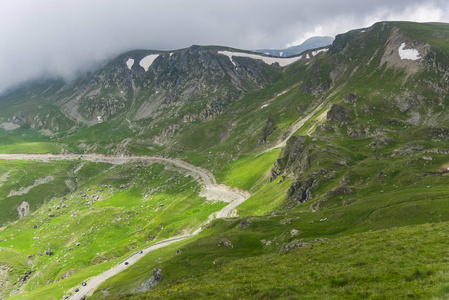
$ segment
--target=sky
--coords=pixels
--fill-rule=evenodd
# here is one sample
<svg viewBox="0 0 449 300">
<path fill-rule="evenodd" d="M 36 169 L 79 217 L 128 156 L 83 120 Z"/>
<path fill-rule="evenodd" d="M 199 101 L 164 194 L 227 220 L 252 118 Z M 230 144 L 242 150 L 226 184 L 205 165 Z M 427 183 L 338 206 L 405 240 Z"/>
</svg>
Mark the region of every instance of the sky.
<svg viewBox="0 0 449 300">
<path fill-rule="evenodd" d="M 42 76 L 61 76 L 67 79 L 121 53 L 135 49 L 174 50 L 194 45 L 221 45 L 244 49 L 280 48 L 299 44 L 311 36 L 333 36 L 353 29 L 367 27 L 378 21 L 398 20 L 422 22 L 449 22 L 449 1 L 443 0 L 260 0 L 125 0 L 0 0 L 0 92 L 11 85 Z"/>
</svg>

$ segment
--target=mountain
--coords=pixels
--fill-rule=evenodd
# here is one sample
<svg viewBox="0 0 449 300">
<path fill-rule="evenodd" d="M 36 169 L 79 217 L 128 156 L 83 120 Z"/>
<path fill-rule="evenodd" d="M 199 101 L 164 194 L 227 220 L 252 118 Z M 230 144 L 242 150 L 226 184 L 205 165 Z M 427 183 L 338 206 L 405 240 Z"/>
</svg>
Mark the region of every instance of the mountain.
<svg viewBox="0 0 449 300">
<path fill-rule="evenodd" d="M 100 69 L 71 82 L 46 79 L 21 86 L 0 99 L 0 198 L 0 221 L 0 293 L 12 299 L 60 299 L 67 296 L 84 297 L 83 282 L 90 289 L 97 280 L 106 280 L 93 288 L 93 299 L 208 298 L 358 298 L 447 298 L 446 236 L 449 219 L 448 199 L 449 135 L 448 119 L 449 23 L 384 22 L 338 35 L 329 47 L 308 50 L 292 58 L 281 58 L 218 46 L 195 46 L 170 52 L 142 50 L 122 54 Z M 113 277 L 109 276 L 116 268 L 124 270 Z"/>
<path fill-rule="evenodd" d="M 308 50 L 325 47 L 331 45 L 334 39 L 333 37 L 322 37 L 318 36 L 316 37 L 312 37 L 306 40 L 300 45 L 293 46 L 283 49 L 265 49 L 255 50 L 256 52 L 263 53 L 269 55 L 281 57 L 287 57 L 296 55 Z"/>
</svg>

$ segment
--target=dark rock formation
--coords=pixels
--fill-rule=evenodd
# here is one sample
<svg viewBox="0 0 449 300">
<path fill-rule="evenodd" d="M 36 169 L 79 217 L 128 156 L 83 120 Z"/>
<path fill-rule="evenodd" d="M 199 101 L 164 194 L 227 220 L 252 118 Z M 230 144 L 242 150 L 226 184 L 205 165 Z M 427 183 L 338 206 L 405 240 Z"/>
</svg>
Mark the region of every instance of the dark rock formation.
<svg viewBox="0 0 449 300">
<path fill-rule="evenodd" d="M 153 270 L 153 276 L 148 279 L 149 280 L 145 282 L 141 284 L 141 286 L 134 292 L 144 292 L 153 289 L 162 279 L 162 273 L 161 269 L 157 268 Z"/>
<path fill-rule="evenodd" d="M 337 104 L 333 104 L 330 110 L 328 111 L 327 116 L 327 120 L 330 122 L 338 122 L 336 123 L 344 124 L 348 123 L 351 118 L 350 114 L 351 110 L 350 108 L 341 106 Z"/>
<path fill-rule="evenodd" d="M 358 97 L 351 93 L 347 94 L 345 94 L 344 97 L 344 102 L 347 103 L 352 103 L 356 102 L 357 98 Z"/>
<path fill-rule="evenodd" d="M 275 120 L 274 117 L 270 116 L 267 121 L 259 136 L 259 145 L 261 145 L 267 142 L 268 137 L 272 134 L 277 127 L 276 126 Z"/>
</svg>

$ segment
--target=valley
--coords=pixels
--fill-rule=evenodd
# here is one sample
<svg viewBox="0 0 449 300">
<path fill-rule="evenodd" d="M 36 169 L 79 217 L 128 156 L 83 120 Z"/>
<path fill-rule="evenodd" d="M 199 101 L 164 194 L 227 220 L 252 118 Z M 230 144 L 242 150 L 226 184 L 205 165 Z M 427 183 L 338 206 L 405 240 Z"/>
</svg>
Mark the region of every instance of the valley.
<svg viewBox="0 0 449 300">
<path fill-rule="evenodd" d="M 222 46 L 197 46 L 171 51 L 139 50 L 123 53 L 98 69 L 69 82 L 48 78 L 20 85 L 0 97 L 0 297 L 11 299 L 105 299 L 255 298 L 398 299 L 406 298 L 445 299 L 449 294 L 446 250 L 449 219 L 449 133 L 447 108 L 449 104 L 449 24 L 439 23 L 379 22 L 368 28 L 355 29 L 337 36 L 332 45 L 308 50 L 287 59 Z"/>
</svg>

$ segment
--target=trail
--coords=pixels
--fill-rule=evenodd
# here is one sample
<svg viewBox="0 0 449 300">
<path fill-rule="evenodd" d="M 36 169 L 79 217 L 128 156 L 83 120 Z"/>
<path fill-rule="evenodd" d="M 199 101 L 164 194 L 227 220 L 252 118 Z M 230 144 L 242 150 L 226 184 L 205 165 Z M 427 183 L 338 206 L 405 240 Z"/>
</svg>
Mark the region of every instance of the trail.
<svg viewBox="0 0 449 300">
<path fill-rule="evenodd" d="M 301 117 L 296 121 L 288 128 L 289 132 L 288 136 L 286 137 L 281 141 L 277 144 L 264 151 L 266 153 L 278 148 L 284 147 L 289 139 L 291 137 L 307 122 L 320 110 L 326 105 L 327 101 L 324 101 L 304 117 Z M 317 118 L 321 118 L 326 115 L 327 111 L 325 111 Z"/>
<path fill-rule="evenodd" d="M 149 163 L 155 163 L 170 164 L 194 174 L 199 177 L 204 184 L 203 188 L 209 196 L 215 190 L 217 195 L 225 195 L 227 199 L 235 199 L 218 212 L 210 216 L 207 221 L 200 226 L 200 227 L 190 234 L 173 237 L 159 242 L 142 250 L 142 254 L 136 253 L 127 258 L 128 265 L 124 265 L 124 261 L 108 270 L 90 279 L 84 287 L 81 287 L 79 291 L 70 298 L 72 300 L 80 300 L 87 296 L 91 295 L 104 281 L 128 268 L 135 263 L 147 253 L 160 248 L 165 247 L 175 242 L 180 241 L 192 236 L 200 233 L 206 224 L 217 218 L 226 218 L 236 207 L 242 203 L 250 196 L 249 192 L 235 189 L 223 184 L 218 185 L 214 176 L 210 171 L 193 165 L 185 161 L 179 159 L 156 156 L 115 156 L 96 154 L 0 154 L 0 159 L 9 160 L 32 160 L 45 162 L 69 160 L 76 160 L 80 159 L 85 161 L 109 163 L 118 165 L 135 161 L 145 161 Z"/>
</svg>

